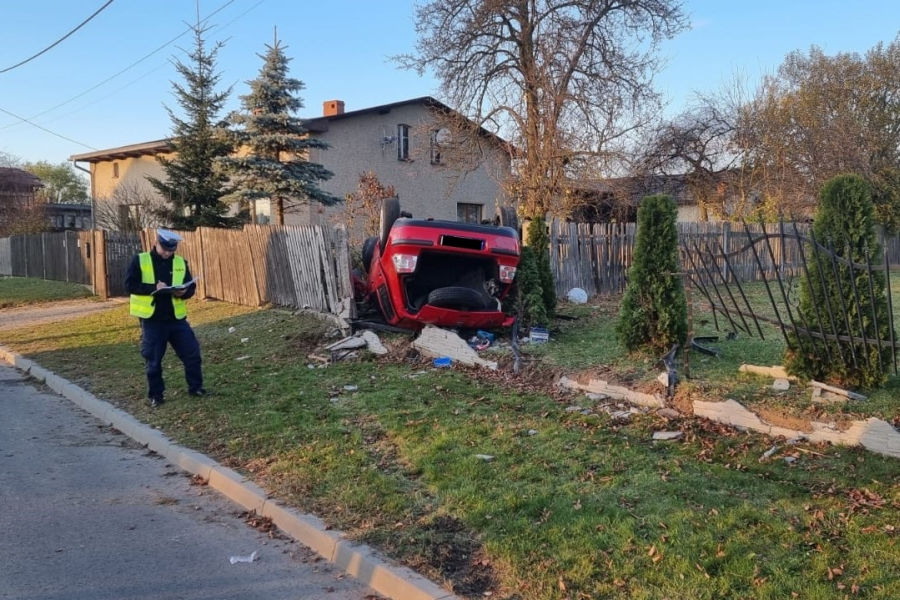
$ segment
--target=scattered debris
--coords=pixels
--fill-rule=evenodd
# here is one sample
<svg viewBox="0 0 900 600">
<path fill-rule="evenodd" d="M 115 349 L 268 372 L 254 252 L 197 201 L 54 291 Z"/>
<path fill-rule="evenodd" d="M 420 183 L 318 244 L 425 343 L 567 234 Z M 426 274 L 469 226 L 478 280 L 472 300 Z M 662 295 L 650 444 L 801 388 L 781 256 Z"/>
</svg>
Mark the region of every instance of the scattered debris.
<svg viewBox="0 0 900 600">
<path fill-rule="evenodd" d="M 475 457 L 486 462 L 490 462 L 494 460 L 494 456 L 493 455 L 483 454 L 476 454 Z"/>
<path fill-rule="evenodd" d="M 867 400 L 866 396 L 840 388 L 832 386 L 813 380 L 808 384 L 813 387 L 813 401 L 835 401 L 835 396 L 837 401 L 844 401 L 847 399 L 859 401 Z"/>
<path fill-rule="evenodd" d="M 790 381 L 798 381 L 797 377 L 793 376 L 787 374 L 785 367 L 778 365 L 768 367 L 746 364 L 742 364 L 739 368 L 739 372 L 743 372 L 748 373 L 771 377 L 775 379 L 786 379 Z"/>
<path fill-rule="evenodd" d="M 383 355 L 389 352 L 381 342 L 377 334 L 369 330 L 364 330 L 358 334 L 358 335 L 366 341 L 367 349 L 374 354 L 379 355 Z"/>
<path fill-rule="evenodd" d="M 578 381 L 562 376 L 557 383 L 559 387 L 576 390 L 601 394 L 616 400 L 623 400 L 636 405 L 654 408 L 660 408 L 665 407 L 665 402 L 663 398 L 658 395 L 639 392 L 630 390 L 624 387 L 611 385 L 607 382 L 602 380 L 591 379 L 588 384 L 580 384 Z"/>
<path fill-rule="evenodd" d="M 538 433 L 537 430 L 531 429 L 530 428 L 527 432 L 528 435 L 531 436 L 535 435 Z"/>
<path fill-rule="evenodd" d="M 788 464 L 792 464 L 798 460 L 797 457 L 791 456 L 786 456 L 785 458 L 784 456 L 784 461 Z"/>
<path fill-rule="evenodd" d="M 701 343 L 712 342 L 718 341 L 718 336 L 696 336 L 691 339 L 690 344 L 692 348 L 700 352 L 717 358 L 721 356 L 721 352 L 719 349 L 706 346 Z"/>
<path fill-rule="evenodd" d="M 621 411 L 614 411 L 609 413 L 611 418 L 615 422 L 629 422 L 631 419 L 633 413 L 631 411 L 625 410 L 624 411 L 620 410 Z"/>
<path fill-rule="evenodd" d="M 758 461 L 763 462 L 769 458 L 778 450 L 778 446 L 772 446 L 772 447 L 762 454 L 762 455 Z"/>
<path fill-rule="evenodd" d="M 573 405 L 566 407 L 565 412 L 569 413 L 580 412 L 584 409 L 583 408 L 579 406 Z"/>
<path fill-rule="evenodd" d="M 236 328 L 232 326 L 231 325 L 228 329 L 229 334 L 230 333 L 234 333 L 236 330 Z"/>
<path fill-rule="evenodd" d="M 661 441 L 678 440 L 684 437 L 684 431 L 657 431 L 653 433 L 652 439 L 656 441 Z"/>
<path fill-rule="evenodd" d="M 367 346 L 367 341 L 360 336 L 353 335 L 342 339 L 329 345 L 325 346 L 325 350 L 331 351 L 355 349 L 365 347 Z"/>
<path fill-rule="evenodd" d="M 545 343 L 549 341 L 549 332 L 546 328 L 538 327 L 531 327 L 529 331 L 529 341 L 532 343 Z"/>
<path fill-rule="evenodd" d="M 773 381 L 772 388 L 775 391 L 785 391 L 789 390 L 791 385 L 789 380 L 785 378 L 778 378 Z"/>
<path fill-rule="evenodd" d="M 672 398 L 675 393 L 675 387 L 678 381 L 676 365 L 676 355 L 679 348 L 679 344 L 675 343 L 666 354 L 661 357 L 660 361 L 666 369 L 665 373 L 661 373 L 658 379 L 665 389 L 667 398 Z"/>
<path fill-rule="evenodd" d="M 350 392 L 358 390 L 358 386 L 354 385 L 344 385 L 343 388 L 346 391 L 350 391 Z"/>
<path fill-rule="evenodd" d="M 434 358 L 446 357 L 456 362 L 471 366 L 482 366 L 493 370 L 497 370 L 497 363 L 483 359 L 461 338 L 456 333 L 433 326 L 427 326 L 422 330 L 417 338 L 412 342 L 412 346 L 423 353 Z"/>
<path fill-rule="evenodd" d="M 248 337 L 243 337 L 245 338 L 241 338 L 241 343 L 246 343 L 251 339 Z"/>
<path fill-rule="evenodd" d="M 248 355 L 243 355 L 238 357 L 234 360 L 238 361 L 241 361 L 249 359 L 251 357 Z"/>
<path fill-rule="evenodd" d="M 246 556 L 231 556 L 229 560 L 232 565 L 239 563 L 251 563 L 255 561 L 257 557 L 257 551 L 253 551 L 250 555 Z"/>
<path fill-rule="evenodd" d="M 663 408 L 659 410 L 658 409 L 657 414 L 667 419 L 676 419 L 682 416 L 679 412 L 673 409 L 669 408 Z"/>
<path fill-rule="evenodd" d="M 438 357 L 433 359 L 433 365 L 438 368 L 449 368 L 452 364 L 452 358 L 444 356 L 442 357 Z"/>
<path fill-rule="evenodd" d="M 609 395 L 591 392 L 588 392 L 584 395 L 589 399 L 593 401 L 604 401 L 609 399 Z"/>
</svg>

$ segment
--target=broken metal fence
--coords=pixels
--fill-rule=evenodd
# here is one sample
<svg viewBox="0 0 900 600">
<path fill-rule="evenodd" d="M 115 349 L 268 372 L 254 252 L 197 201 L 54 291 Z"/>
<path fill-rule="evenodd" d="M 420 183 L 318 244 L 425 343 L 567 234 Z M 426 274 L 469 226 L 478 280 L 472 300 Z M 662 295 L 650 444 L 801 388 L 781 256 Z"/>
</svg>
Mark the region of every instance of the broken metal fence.
<svg viewBox="0 0 900 600">
<path fill-rule="evenodd" d="M 849 248 L 836 248 L 831 241 L 817 240 L 811 227 L 781 222 L 773 226 L 743 224 L 742 230 L 732 231 L 733 244 L 726 247 L 718 239 L 711 243 L 703 238 L 683 236 L 680 241 L 683 268 L 687 284 L 699 291 L 710 307 L 715 329 L 765 338 L 760 322 L 774 324 L 781 332 L 789 349 L 809 353 L 824 352 L 829 360 L 833 358 L 855 366 L 864 361 L 869 368 L 880 368 L 887 354 L 897 375 L 897 345 L 895 333 L 888 238 L 882 235 L 879 249 L 864 248 L 864 262 L 852 256 Z M 742 283 L 761 279 L 774 317 L 762 316 L 761 307 L 752 305 Z M 796 281 L 804 285 L 808 296 L 808 310 L 801 310 L 800 301 L 793 292 Z M 832 275 L 835 282 L 825 283 Z M 886 340 L 881 336 L 886 329 Z"/>
</svg>

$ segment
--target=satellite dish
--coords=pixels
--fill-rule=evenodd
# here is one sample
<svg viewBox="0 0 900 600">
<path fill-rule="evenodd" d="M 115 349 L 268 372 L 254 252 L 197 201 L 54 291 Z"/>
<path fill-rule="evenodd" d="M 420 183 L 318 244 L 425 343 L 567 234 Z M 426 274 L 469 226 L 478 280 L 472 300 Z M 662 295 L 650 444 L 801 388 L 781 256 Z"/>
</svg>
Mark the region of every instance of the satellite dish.
<svg viewBox="0 0 900 600">
<path fill-rule="evenodd" d="M 441 128 L 436 132 L 435 137 L 435 142 L 439 144 L 445 144 L 449 143 L 452 137 L 450 131 L 446 128 Z"/>
</svg>

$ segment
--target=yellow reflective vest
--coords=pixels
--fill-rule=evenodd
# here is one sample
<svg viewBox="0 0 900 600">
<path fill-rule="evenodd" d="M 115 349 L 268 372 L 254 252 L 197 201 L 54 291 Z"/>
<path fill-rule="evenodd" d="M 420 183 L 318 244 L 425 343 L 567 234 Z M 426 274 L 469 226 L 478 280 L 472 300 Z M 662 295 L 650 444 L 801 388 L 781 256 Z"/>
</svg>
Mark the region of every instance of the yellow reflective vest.
<svg viewBox="0 0 900 600">
<path fill-rule="evenodd" d="M 130 315 L 142 318 L 150 318 L 155 310 L 154 297 L 149 295 L 130 294 Z M 141 274 L 141 282 L 145 284 L 155 284 L 157 280 L 155 275 L 151 256 L 149 252 L 143 252 L 138 255 Z M 173 256 L 173 270 L 171 286 L 183 284 L 186 272 L 186 264 L 183 257 L 177 255 Z M 185 319 L 187 312 L 185 300 L 172 295 L 174 314 L 177 319 Z"/>
</svg>

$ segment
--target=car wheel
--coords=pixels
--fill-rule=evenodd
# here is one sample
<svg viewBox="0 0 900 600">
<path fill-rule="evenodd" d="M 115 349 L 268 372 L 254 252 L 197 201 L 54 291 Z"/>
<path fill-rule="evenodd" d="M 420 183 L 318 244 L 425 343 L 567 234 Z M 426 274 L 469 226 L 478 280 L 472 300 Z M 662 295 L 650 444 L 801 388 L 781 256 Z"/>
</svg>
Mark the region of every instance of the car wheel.
<svg viewBox="0 0 900 600">
<path fill-rule="evenodd" d="M 381 206 L 380 221 L 379 238 L 381 242 L 382 253 L 386 247 L 389 234 L 394 223 L 400 215 L 400 206 L 398 198 L 394 197 L 384 199 Z"/>
<path fill-rule="evenodd" d="M 378 241 L 378 237 L 373 236 L 366 239 L 363 244 L 361 254 L 365 272 L 368 273 L 371 265 L 372 258 L 374 254 L 375 246 Z"/>
<path fill-rule="evenodd" d="M 483 293 L 471 288 L 458 286 L 452 286 L 450 287 L 438 288 L 429 293 L 427 300 L 427 304 L 439 307 L 456 309 L 461 310 L 483 310 L 493 304 L 492 298 Z"/>
</svg>

